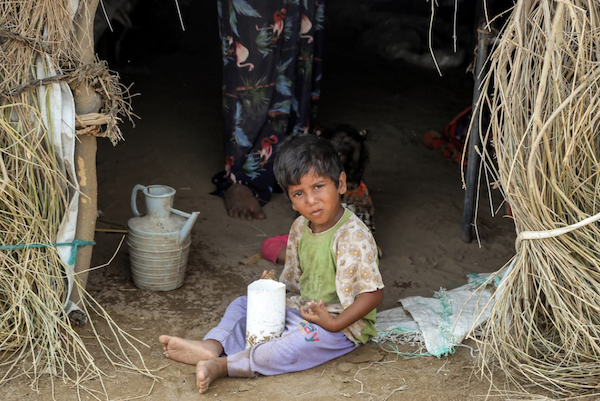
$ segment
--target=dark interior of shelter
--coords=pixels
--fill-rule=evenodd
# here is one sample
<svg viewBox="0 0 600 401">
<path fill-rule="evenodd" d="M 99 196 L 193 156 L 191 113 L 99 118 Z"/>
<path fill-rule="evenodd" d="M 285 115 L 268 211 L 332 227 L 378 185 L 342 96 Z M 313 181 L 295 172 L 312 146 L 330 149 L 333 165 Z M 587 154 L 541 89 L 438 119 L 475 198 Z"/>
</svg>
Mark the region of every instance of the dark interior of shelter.
<svg viewBox="0 0 600 401">
<path fill-rule="evenodd" d="M 377 228 L 375 239 L 383 251 L 380 267 L 387 288 L 381 310 L 397 306 L 400 298 L 413 295 L 430 296 L 433 290 L 465 284 L 468 273 L 494 271 L 503 266 L 513 253 L 514 229 L 511 220 L 505 217 L 501 196 L 479 178 L 475 200 L 476 228 L 468 242 L 462 237 L 465 192 L 463 188 L 465 169 L 459 159 L 469 123 L 456 118 L 472 107 L 474 83 L 473 64 L 477 41 L 476 28 L 484 17 L 495 15 L 504 8 L 492 2 L 483 11 L 474 0 L 450 2 L 403 1 L 328 0 L 325 5 L 323 74 L 317 120 L 322 127 L 344 123 L 369 132 L 367 143 L 371 157 L 364 176 L 375 204 Z M 216 2 L 202 1 L 132 0 L 118 3 L 119 10 L 110 7 L 110 1 L 97 9 L 96 28 L 96 51 L 129 89 L 132 111 L 131 122 L 124 115 L 121 127 L 125 140 L 114 146 L 107 140 L 98 140 L 98 228 L 125 228 L 132 213 L 130 206 L 131 190 L 138 184 L 160 184 L 176 188 L 175 207 L 186 212 L 200 211 L 200 217 L 194 226 L 185 283 L 180 291 L 217 291 L 220 296 L 201 298 L 219 310 L 245 291 L 247 284 L 275 265 L 264 260 L 246 268 L 242 261 L 260 252 L 262 240 L 286 233 L 296 216 L 284 196 L 276 193 L 264 209 L 268 219 L 249 222 L 228 217 L 222 199 L 210 194 L 215 189 L 210 178 L 224 167 L 222 128 L 222 58 Z M 88 285 L 91 292 L 106 286 L 106 280 L 132 284 L 128 250 L 125 244 L 105 273 L 91 274 Z M 106 263 L 118 246 L 118 237 L 98 232 L 92 264 Z M 449 138 L 438 138 L 444 145 L 434 146 L 424 140 L 427 132 L 443 133 L 451 122 L 462 121 L 454 130 L 458 143 L 450 153 Z M 180 308 L 177 291 L 156 295 L 165 298 L 165 307 Z M 103 14 L 113 16 L 109 27 Z"/>
<path fill-rule="evenodd" d="M 406 64 L 427 69 L 435 69 L 432 57 L 415 57 L 430 54 L 430 42 L 440 68 L 444 70 L 458 68 L 464 70 L 471 61 L 476 42 L 475 35 L 475 26 L 482 13 L 480 2 L 472 0 L 434 2 L 433 7 L 430 1 L 364 1 L 358 0 L 348 1 L 332 0 L 325 3 L 325 48 L 324 55 L 326 74 L 340 74 L 338 68 L 359 70 L 368 73 L 369 69 L 378 68 L 393 70 Z M 151 0 L 147 1 L 130 0 L 122 2 L 117 6 L 99 6 L 96 21 L 96 49 L 100 58 L 108 61 L 111 68 L 121 73 L 126 78 L 151 71 L 147 63 L 158 56 L 182 53 L 190 55 L 203 55 L 205 68 L 220 69 L 217 7 L 215 2 Z M 502 9 L 502 5 L 488 3 L 486 13 L 493 16 L 494 10 Z M 111 16 L 110 27 L 103 15 Z"/>
<path fill-rule="evenodd" d="M 463 183 L 465 171 L 460 158 L 469 122 L 457 118 L 473 105 L 474 61 L 477 42 L 476 28 L 487 17 L 495 16 L 511 4 L 489 1 L 484 9 L 474 0 L 451 2 L 402 1 L 328 0 L 325 5 L 323 73 L 317 119 L 320 126 L 334 126 L 341 123 L 370 131 L 367 143 L 371 156 L 365 175 L 377 213 L 377 242 L 385 252 L 381 263 L 384 279 L 390 281 L 383 308 L 394 307 L 401 296 L 426 295 L 449 283 L 462 284 L 472 270 L 491 271 L 501 267 L 512 252 L 509 245 L 514 234 L 511 221 L 497 211 L 502 202 L 498 190 L 488 195 L 484 184 L 476 183 L 480 192 L 474 205 L 479 223 L 472 242 L 461 240 L 464 196 Z M 269 237 L 287 232 L 294 216 L 286 198 L 277 196 L 264 208 L 268 218 L 258 225 L 228 218 L 222 200 L 212 194 L 211 176 L 224 167 L 224 156 L 221 121 L 222 63 L 216 2 L 202 1 L 132 0 L 98 8 L 96 19 L 96 50 L 99 58 L 108 62 L 109 68 L 118 73 L 131 95 L 132 119 L 121 124 L 125 140 L 114 147 L 108 140 L 98 142 L 99 227 L 125 227 L 130 216 L 129 197 L 135 184 L 163 184 L 178 188 L 174 206 L 185 211 L 200 210 L 201 216 L 193 231 L 188 276 L 196 270 L 204 274 L 217 264 L 242 275 L 249 282 L 266 265 L 239 272 L 238 261 L 259 252 L 262 238 L 256 238 L 256 229 Z M 431 147 L 423 136 L 428 132 L 442 133 L 454 120 L 457 144 L 451 153 L 448 138 L 441 137 L 443 145 Z M 124 279 L 130 279 L 126 247 L 116 259 L 115 268 Z M 93 256 L 96 263 L 103 263 L 117 245 L 110 241 L 103 252 L 98 246 Z M 425 271 L 417 284 L 408 272 Z M 496 30 L 503 24 L 498 18 L 494 24 Z M 494 199 L 494 206 L 479 199 Z M 110 27 L 104 15 L 112 15 Z M 495 260 L 490 266 L 483 261 Z"/>
</svg>

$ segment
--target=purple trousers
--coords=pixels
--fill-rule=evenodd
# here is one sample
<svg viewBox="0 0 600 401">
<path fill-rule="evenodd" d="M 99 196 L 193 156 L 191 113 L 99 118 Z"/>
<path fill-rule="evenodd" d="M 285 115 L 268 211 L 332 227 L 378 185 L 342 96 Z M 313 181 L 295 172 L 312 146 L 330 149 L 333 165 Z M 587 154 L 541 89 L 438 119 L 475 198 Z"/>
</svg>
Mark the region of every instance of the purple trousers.
<svg viewBox="0 0 600 401">
<path fill-rule="evenodd" d="M 286 307 L 286 326 L 281 337 L 258 344 L 249 349 L 245 349 L 247 297 L 243 296 L 236 299 L 228 306 L 223 317 L 218 326 L 207 333 L 203 340 L 213 339 L 222 344 L 227 360 L 228 375 L 232 377 L 252 377 L 258 375 L 276 375 L 309 369 L 348 353 L 359 347 L 350 340 L 341 332 L 330 332 L 301 318 L 300 312 Z"/>
</svg>

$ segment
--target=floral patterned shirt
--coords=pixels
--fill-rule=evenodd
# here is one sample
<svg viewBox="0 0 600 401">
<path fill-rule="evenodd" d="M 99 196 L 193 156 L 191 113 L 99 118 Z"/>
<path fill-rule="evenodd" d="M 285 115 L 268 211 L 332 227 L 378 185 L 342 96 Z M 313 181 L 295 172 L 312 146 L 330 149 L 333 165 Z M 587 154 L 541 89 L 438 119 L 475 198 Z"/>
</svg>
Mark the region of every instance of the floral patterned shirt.
<svg viewBox="0 0 600 401">
<path fill-rule="evenodd" d="M 361 293 L 375 291 L 384 287 L 382 279 L 378 266 L 378 253 L 375 241 L 369 229 L 359 218 L 347 209 L 344 214 L 350 214 L 349 218 L 341 224 L 333 236 L 332 247 L 331 251 L 335 258 L 336 269 L 335 274 L 335 285 L 339 303 L 331 303 L 324 306 L 331 315 L 337 315 L 350 306 Z M 301 298 L 300 277 L 303 273 L 299 253 L 299 247 L 302 236 L 306 230 L 310 230 L 306 218 L 300 216 L 294 222 L 291 228 L 286 251 L 286 262 L 279 281 L 286 284 L 286 289 L 293 294 L 287 298 L 287 307 L 299 310 L 309 300 Z M 360 337 L 363 329 L 374 324 L 375 310 L 367 315 L 369 322 L 364 318 L 352 324 L 342 331 L 352 342 L 366 342 Z"/>
</svg>

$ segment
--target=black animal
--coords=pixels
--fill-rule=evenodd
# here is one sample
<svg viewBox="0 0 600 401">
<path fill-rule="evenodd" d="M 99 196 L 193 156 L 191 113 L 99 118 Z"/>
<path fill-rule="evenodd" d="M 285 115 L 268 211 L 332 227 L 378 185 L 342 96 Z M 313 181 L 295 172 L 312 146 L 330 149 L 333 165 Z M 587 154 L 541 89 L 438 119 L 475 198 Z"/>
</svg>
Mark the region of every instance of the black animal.
<svg viewBox="0 0 600 401">
<path fill-rule="evenodd" d="M 359 131 L 347 124 L 342 124 L 332 129 L 322 128 L 317 128 L 314 133 L 331 141 L 338 153 L 340 157 L 346 173 L 348 189 L 353 190 L 359 186 L 364 175 L 364 172 L 369 161 L 369 153 L 365 143 L 369 132 L 366 130 Z"/>
</svg>

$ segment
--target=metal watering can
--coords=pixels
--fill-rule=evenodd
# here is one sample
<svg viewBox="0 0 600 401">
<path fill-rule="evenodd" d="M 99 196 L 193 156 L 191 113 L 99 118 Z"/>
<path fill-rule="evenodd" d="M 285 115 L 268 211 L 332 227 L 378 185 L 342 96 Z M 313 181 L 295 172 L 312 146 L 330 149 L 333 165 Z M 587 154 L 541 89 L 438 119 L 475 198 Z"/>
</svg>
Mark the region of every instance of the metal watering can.
<svg viewBox="0 0 600 401">
<path fill-rule="evenodd" d="M 191 240 L 191 230 L 198 217 L 199 211 L 189 214 L 173 208 L 175 189 L 164 185 L 155 185 L 145 186 L 137 184 L 133 189 L 131 197 L 131 206 L 134 217 L 128 221 L 128 231 L 127 242 L 129 250 L 133 281 L 136 287 L 143 289 L 163 291 L 173 290 L 183 285 Z M 146 214 L 142 216 L 137 207 L 137 195 L 140 190 L 144 194 Z"/>
</svg>

